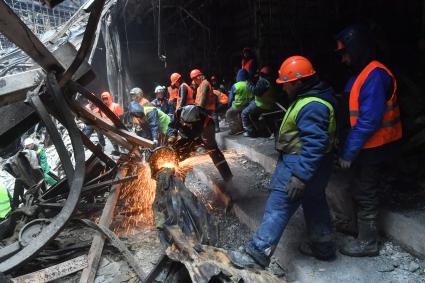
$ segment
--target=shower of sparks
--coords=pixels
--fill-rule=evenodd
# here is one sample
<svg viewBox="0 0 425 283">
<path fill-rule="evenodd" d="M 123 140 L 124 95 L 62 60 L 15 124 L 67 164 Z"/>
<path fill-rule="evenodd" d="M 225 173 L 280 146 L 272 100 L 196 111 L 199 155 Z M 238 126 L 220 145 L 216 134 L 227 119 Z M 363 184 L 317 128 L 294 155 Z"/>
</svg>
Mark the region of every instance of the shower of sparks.
<svg viewBox="0 0 425 283">
<path fill-rule="evenodd" d="M 114 230 L 122 235 L 131 235 L 137 232 L 137 228 L 143 226 L 150 226 L 154 225 L 154 220 L 152 206 L 155 198 L 156 188 L 156 182 L 151 176 L 151 170 L 148 163 L 144 162 L 142 163 L 136 163 L 132 165 L 127 174 L 130 175 L 138 175 L 137 179 L 123 185 L 121 189 L 120 200 L 120 209 L 119 213 L 124 219 Z M 168 160 L 166 156 L 161 156 L 156 161 L 157 168 L 173 168 L 177 177 L 183 180 L 188 172 L 196 165 L 212 162 L 208 154 L 203 154 L 191 157 L 183 161 L 178 165 L 172 160 Z M 209 200 L 199 191 L 195 191 L 194 194 L 210 209 L 214 209 Z M 237 153 L 225 153 L 226 158 L 237 156 Z"/>
<path fill-rule="evenodd" d="M 138 175 L 137 179 L 127 183 L 121 189 L 120 199 L 122 209 L 121 209 L 120 214 L 124 216 L 124 221 L 115 229 L 125 235 L 132 235 L 141 224 L 146 226 L 153 225 L 153 216 L 152 205 L 155 198 L 156 182 L 155 180 L 151 178 L 151 173 L 149 165 L 146 163 L 138 163 L 133 165 L 127 174 L 132 175 Z"/>
</svg>

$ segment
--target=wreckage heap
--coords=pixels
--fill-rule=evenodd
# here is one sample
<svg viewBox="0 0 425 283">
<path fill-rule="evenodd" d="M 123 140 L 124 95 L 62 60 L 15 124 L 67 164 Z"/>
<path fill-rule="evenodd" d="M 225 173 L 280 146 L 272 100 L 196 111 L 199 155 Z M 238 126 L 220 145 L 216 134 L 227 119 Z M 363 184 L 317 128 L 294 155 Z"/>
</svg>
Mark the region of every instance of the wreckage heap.
<svg viewBox="0 0 425 283">
<path fill-rule="evenodd" d="M 93 282 L 106 239 L 120 252 L 140 279 L 150 282 L 166 274 L 178 281 L 209 282 L 213 277 L 218 282 L 281 282 L 278 278 L 266 272 L 257 272 L 232 265 L 228 251 L 214 247 L 216 234 L 206 209 L 184 185 L 174 149 L 162 148 L 152 151 L 153 142 L 139 137 L 133 133 L 93 94 L 84 87 L 95 77 L 90 65 L 94 48 L 106 18 L 118 1 L 93 0 L 83 5 L 70 20 L 44 42 L 39 40 L 4 1 L 0 1 L 0 32 L 19 48 L 14 51 L 21 59 L 13 61 L 3 73 L 0 90 L 0 105 L 5 118 L 0 125 L 1 148 L 15 147 L 24 133 L 38 123 L 43 123 L 58 154 L 65 175 L 48 190 L 36 170 L 32 168 L 25 153 L 21 152 L 14 156 L 10 171 L 17 176 L 26 176 L 22 179 L 27 191 L 21 195 L 22 204 L 13 211 L 10 217 L 1 223 L 5 246 L 0 248 L 0 272 L 18 277 L 13 281 L 37 280 L 44 282 L 84 269 L 79 282 Z M 161 229 L 164 242 L 168 249 L 155 269 L 148 276 L 127 247 L 109 228 L 114 219 L 116 203 L 124 201 L 125 210 L 119 213 L 126 218 L 125 225 L 118 230 L 128 232 L 129 226 L 134 227 L 141 221 L 154 222 Z M 76 123 L 76 119 L 92 125 L 112 141 L 126 149 L 126 154 L 117 161 L 112 159 L 82 133 Z M 78 225 L 98 231 L 90 243 L 83 242 L 60 248 L 52 248 L 50 244 L 65 228 L 75 224 L 75 219 L 80 219 Z M 78 101 L 79 96 L 86 98 L 107 115 L 111 123 L 88 112 Z M 39 272 L 23 275 L 27 262 L 35 262 L 47 267 Z M 63 260 L 74 251 L 91 246 L 88 254 L 57 264 L 58 259 Z M 70 138 L 72 150 L 67 150 L 57 126 L 65 128 Z M 14 68 L 24 61 L 33 63 L 33 68 L 21 73 L 14 73 Z M 77 32 L 70 27 L 86 23 L 84 32 Z M 94 222 L 85 218 L 96 220 L 92 211 L 102 210 L 99 220 Z M 44 1 L 52 8 L 63 1 Z M 92 156 L 86 160 L 84 148 L 90 149 Z M 32 269 L 38 268 L 30 264 Z"/>
</svg>

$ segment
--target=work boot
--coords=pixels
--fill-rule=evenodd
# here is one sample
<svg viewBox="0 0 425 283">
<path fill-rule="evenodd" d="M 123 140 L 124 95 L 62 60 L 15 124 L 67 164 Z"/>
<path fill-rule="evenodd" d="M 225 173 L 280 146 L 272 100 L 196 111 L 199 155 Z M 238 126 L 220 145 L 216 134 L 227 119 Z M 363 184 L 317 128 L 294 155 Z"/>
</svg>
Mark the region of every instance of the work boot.
<svg viewBox="0 0 425 283">
<path fill-rule="evenodd" d="M 378 234 L 376 222 L 375 220 L 366 221 L 358 220 L 358 232 L 359 230 L 358 238 L 351 241 L 345 244 L 340 250 L 342 254 L 353 257 L 360 257 L 371 256 L 371 257 L 379 255 L 378 240 Z"/>
<path fill-rule="evenodd" d="M 334 259 L 335 257 L 335 245 L 333 241 L 331 242 L 316 243 L 314 244 L 310 242 L 304 242 L 300 244 L 299 248 L 298 248 L 301 254 L 308 256 L 314 257 L 320 260 L 325 260 L 325 261 Z"/>
<path fill-rule="evenodd" d="M 231 262 L 236 268 L 240 269 L 251 268 L 255 268 L 259 269 L 262 268 L 250 255 L 245 252 L 233 251 L 229 251 L 228 254 Z"/>
<path fill-rule="evenodd" d="M 255 247 L 252 241 L 251 241 L 247 243 L 245 247 L 245 252 L 255 260 L 255 262 L 264 268 L 268 267 L 270 263 L 270 257 L 265 255 L 265 254 Z"/>
</svg>

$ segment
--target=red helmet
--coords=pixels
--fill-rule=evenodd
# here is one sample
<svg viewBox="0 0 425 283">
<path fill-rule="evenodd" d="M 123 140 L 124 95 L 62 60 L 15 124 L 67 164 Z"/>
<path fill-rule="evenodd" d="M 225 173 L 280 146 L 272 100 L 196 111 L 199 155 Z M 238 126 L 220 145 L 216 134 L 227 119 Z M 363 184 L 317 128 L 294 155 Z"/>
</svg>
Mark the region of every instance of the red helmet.
<svg viewBox="0 0 425 283">
<path fill-rule="evenodd" d="M 203 73 L 198 69 L 193 69 L 190 73 L 190 77 L 192 80 L 196 78 L 201 75 L 203 75 Z"/>
<path fill-rule="evenodd" d="M 173 85 L 180 79 L 181 79 L 182 76 L 178 73 L 172 73 L 170 77 L 171 85 Z"/>
<path fill-rule="evenodd" d="M 271 73 L 271 68 L 269 66 L 265 66 L 260 69 L 260 73 L 267 75 L 270 75 Z"/>
<path fill-rule="evenodd" d="M 316 72 L 313 67 L 310 61 L 306 58 L 302 56 L 293 56 L 286 59 L 282 64 L 279 70 L 279 76 L 276 80 L 276 83 L 281 84 L 293 81 L 314 75 Z"/>
</svg>

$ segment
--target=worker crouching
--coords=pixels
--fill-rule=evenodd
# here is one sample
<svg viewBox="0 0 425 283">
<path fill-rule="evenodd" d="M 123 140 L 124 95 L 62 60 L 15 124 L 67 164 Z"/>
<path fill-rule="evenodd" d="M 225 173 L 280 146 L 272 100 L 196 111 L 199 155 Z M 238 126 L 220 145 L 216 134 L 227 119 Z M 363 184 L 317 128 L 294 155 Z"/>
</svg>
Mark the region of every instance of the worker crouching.
<svg viewBox="0 0 425 283">
<path fill-rule="evenodd" d="M 325 189 L 331 174 L 332 162 L 331 153 L 336 127 L 334 107 L 333 89 L 328 85 L 320 81 L 311 63 L 306 58 L 299 56 L 293 56 L 284 61 L 279 70 L 279 78 L 275 81 L 282 86 L 283 90 L 288 94 L 291 104 L 282 122 L 276 147 L 281 153 L 277 162 L 276 168 L 271 181 L 272 190 L 267 202 L 262 223 L 245 247 L 246 253 L 259 264 L 264 267 L 268 267 L 272 255 L 291 217 L 300 205 L 302 205 L 309 237 L 309 241 L 300 245 L 300 252 L 324 260 L 332 259 L 335 255 L 335 245 L 330 213 L 325 195 Z"/>
<path fill-rule="evenodd" d="M 169 126 L 171 118 L 166 114 L 159 109 L 154 106 L 146 105 L 148 106 L 142 106 L 138 103 L 136 101 L 132 101 L 129 106 L 129 110 L 130 114 L 133 118 L 133 122 L 135 126 L 135 130 L 136 134 L 140 136 L 151 140 L 154 142 L 155 146 L 160 145 L 165 143 L 166 137 L 168 134 Z"/>
</svg>

